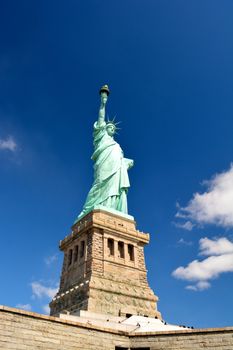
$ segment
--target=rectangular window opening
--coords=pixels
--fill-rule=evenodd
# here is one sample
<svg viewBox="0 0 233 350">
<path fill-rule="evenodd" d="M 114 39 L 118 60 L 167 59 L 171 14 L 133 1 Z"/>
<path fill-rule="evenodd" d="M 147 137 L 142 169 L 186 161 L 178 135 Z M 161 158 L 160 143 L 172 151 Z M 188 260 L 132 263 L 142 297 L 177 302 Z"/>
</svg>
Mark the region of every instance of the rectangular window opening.
<svg viewBox="0 0 233 350">
<path fill-rule="evenodd" d="M 85 242 L 83 241 L 81 241 L 81 247 L 80 256 L 81 258 L 84 257 L 85 249 Z"/>
<path fill-rule="evenodd" d="M 74 257 L 74 262 L 77 262 L 78 261 L 79 247 L 78 245 L 75 246 Z"/>
<path fill-rule="evenodd" d="M 73 250 L 71 249 L 69 250 L 68 259 L 68 266 L 70 266 L 72 264 Z"/>
<path fill-rule="evenodd" d="M 118 241 L 118 255 L 120 258 L 124 258 L 124 243 L 120 241 L 119 243 Z"/>
<path fill-rule="evenodd" d="M 134 261 L 134 246 L 130 244 L 128 244 L 128 253 L 130 261 Z"/>
<path fill-rule="evenodd" d="M 108 250 L 108 256 L 114 256 L 114 240 L 109 238 L 107 242 Z"/>
</svg>

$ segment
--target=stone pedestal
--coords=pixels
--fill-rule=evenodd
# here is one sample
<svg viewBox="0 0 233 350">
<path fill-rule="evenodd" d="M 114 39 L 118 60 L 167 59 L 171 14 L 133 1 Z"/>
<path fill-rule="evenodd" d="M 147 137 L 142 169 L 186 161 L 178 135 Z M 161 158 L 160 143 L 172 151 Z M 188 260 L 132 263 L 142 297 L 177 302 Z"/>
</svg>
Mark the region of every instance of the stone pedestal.
<svg viewBox="0 0 233 350">
<path fill-rule="evenodd" d="M 150 288 L 147 281 L 147 276 L 144 257 L 144 245 L 149 243 L 149 235 L 138 231 L 135 226 L 135 221 L 101 209 L 96 209 L 84 217 L 72 227 L 72 233 L 60 242 L 60 248 L 64 253 L 64 259 L 59 291 L 50 304 L 51 311 L 51 315 L 57 315 L 63 312 L 77 313 L 79 310 L 120 316 L 141 315 L 161 318 L 160 314 L 157 310 L 157 297 Z"/>
</svg>

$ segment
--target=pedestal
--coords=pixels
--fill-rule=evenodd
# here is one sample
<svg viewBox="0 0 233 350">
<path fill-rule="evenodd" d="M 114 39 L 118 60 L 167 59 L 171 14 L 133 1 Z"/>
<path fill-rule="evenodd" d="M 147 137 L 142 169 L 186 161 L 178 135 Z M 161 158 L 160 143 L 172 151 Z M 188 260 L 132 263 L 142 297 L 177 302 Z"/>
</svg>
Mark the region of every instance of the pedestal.
<svg viewBox="0 0 233 350">
<path fill-rule="evenodd" d="M 135 226 L 135 221 L 129 218 L 101 209 L 95 209 L 84 217 L 72 227 L 72 232 L 60 242 L 60 248 L 64 253 L 64 259 L 59 291 L 50 304 L 51 311 L 51 315 L 57 315 L 63 312 L 76 313 L 81 310 L 118 316 L 142 315 L 161 318 L 161 314 L 157 310 L 157 304 L 158 298 L 149 287 L 147 280 L 147 276 L 144 257 L 144 246 L 149 243 L 149 235 L 138 231 Z"/>
</svg>

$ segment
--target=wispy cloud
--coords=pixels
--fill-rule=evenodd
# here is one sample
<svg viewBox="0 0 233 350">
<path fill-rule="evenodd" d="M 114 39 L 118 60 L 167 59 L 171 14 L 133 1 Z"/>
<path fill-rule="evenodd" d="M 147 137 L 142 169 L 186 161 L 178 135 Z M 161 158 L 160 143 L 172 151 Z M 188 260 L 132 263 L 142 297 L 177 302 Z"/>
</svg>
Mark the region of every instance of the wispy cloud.
<svg viewBox="0 0 233 350">
<path fill-rule="evenodd" d="M 41 282 L 35 281 L 31 283 L 32 290 L 33 294 L 34 297 L 41 298 L 45 297 L 52 298 L 53 298 L 56 293 L 57 293 L 58 289 L 58 287 L 48 287 L 44 285 Z"/>
<path fill-rule="evenodd" d="M 219 277 L 222 273 L 233 272 L 233 243 L 223 236 L 222 238 L 214 239 L 202 238 L 199 242 L 199 255 L 204 255 L 208 257 L 201 261 L 196 259 L 191 262 L 185 267 L 181 266 L 172 272 L 173 277 L 187 281 L 194 282 L 194 284 L 186 286 L 186 289 L 198 291 L 204 290 L 210 287 L 210 280 Z"/>
<path fill-rule="evenodd" d="M 48 304 L 44 305 L 42 307 L 43 312 L 48 315 L 50 314 L 50 308 Z"/>
<path fill-rule="evenodd" d="M 44 259 L 46 265 L 49 266 L 54 263 L 54 262 L 58 260 L 58 258 L 57 254 L 52 254 L 54 255 L 49 256 Z"/>
<path fill-rule="evenodd" d="M 22 309 L 27 311 L 31 311 L 32 308 L 30 304 L 20 304 L 20 303 L 16 305 L 16 308 Z"/>
<path fill-rule="evenodd" d="M 189 246 L 193 245 L 193 242 L 191 241 L 186 241 L 186 240 L 182 238 L 180 239 L 179 239 L 177 243 L 179 244 L 177 245 L 182 245 Z"/>
<path fill-rule="evenodd" d="M 189 220 L 183 223 L 177 222 L 174 223 L 174 224 L 176 227 L 181 228 L 186 230 L 191 231 L 195 225 L 196 224 L 194 224 L 190 221 Z"/>
<path fill-rule="evenodd" d="M 207 187 L 207 191 L 203 193 L 195 193 L 192 198 L 189 202 L 186 207 L 180 207 L 176 215 L 177 218 L 186 219 L 186 223 L 177 225 L 183 225 L 184 229 L 186 224 L 186 228 L 191 230 L 191 225 L 188 225 L 187 222 L 195 223 L 200 224 L 215 224 L 222 227 L 229 228 L 233 227 L 233 164 L 231 164 L 230 169 L 224 172 L 215 175 L 211 180 L 205 181 L 202 183 Z"/>
<path fill-rule="evenodd" d="M 0 138 L 0 150 L 5 150 L 9 151 L 14 152 L 16 151 L 18 147 L 16 142 L 12 136 L 9 136 L 5 139 Z"/>
</svg>

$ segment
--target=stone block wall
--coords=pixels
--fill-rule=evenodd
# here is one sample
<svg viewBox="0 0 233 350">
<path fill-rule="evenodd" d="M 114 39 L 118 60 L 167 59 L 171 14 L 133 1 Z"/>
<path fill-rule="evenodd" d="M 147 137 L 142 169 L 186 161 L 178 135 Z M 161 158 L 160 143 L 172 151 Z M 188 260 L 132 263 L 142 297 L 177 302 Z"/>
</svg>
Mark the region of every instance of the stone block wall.
<svg viewBox="0 0 233 350">
<path fill-rule="evenodd" d="M 170 331 L 166 333 L 158 332 L 153 334 L 149 333 L 139 334 L 141 335 L 135 334 L 130 336 L 130 343 L 132 349 L 148 348 L 151 350 L 233 350 L 233 327 L 226 327 L 224 328 L 217 328 L 199 329 L 179 331 Z"/>
<path fill-rule="evenodd" d="M 10 349 L 15 350 L 100 350 L 132 349 L 167 350 L 233 350 L 233 327 L 210 329 L 201 329 L 174 331 L 164 332 L 133 333 L 94 326 L 90 323 L 85 325 L 79 322 L 68 321 L 54 317 L 42 315 L 8 307 L 0 306 L 0 350 Z"/>
<path fill-rule="evenodd" d="M 101 350 L 115 350 L 116 345 L 127 348 L 129 347 L 129 341 L 128 336 L 116 331 L 109 332 L 101 327 L 97 328 L 90 325 L 86 326 L 75 322 L 62 320 L 58 318 L 38 314 L 21 310 L 0 306 L 0 349 L 3 350 L 9 349 L 20 350 Z"/>
</svg>

